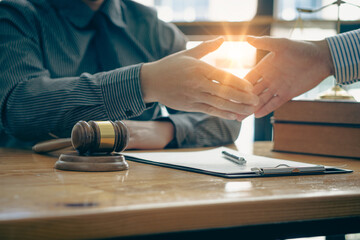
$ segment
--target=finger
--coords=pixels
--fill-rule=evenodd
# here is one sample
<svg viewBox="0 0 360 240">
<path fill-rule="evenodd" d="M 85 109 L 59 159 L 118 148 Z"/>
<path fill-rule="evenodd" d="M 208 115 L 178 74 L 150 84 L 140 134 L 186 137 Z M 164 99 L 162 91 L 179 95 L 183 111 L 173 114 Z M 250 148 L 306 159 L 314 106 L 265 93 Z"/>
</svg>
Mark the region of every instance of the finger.
<svg viewBox="0 0 360 240">
<path fill-rule="evenodd" d="M 226 71 L 217 68 L 203 62 L 203 71 L 206 77 L 210 80 L 215 80 L 224 85 L 226 85 L 234 87 L 242 91 L 251 92 L 253 88 L 253 85 L 248 81 L 244 79 L 238 77 Z"/>
<path fill-rule="evenodd" d="M 256 48 L 259 49 L 275 52 L 280 50 L 282 48 L 283 44 L 283 39 L 275 38 L 267 36 L 261 37 L 247 36 L 246 39 L 247 42 Z"/>
<path fill-rule="evenodd" d="M 279 107 L 287 101 L 283 99 L 278 96 L 275 96 L 271 98 L 265 105 L 255 112 L 255 117 L 258 118 L 265 116 L 273 111 Z"/>
<path fill-rule="evenodd" d="M 196 103 L 193 105 L 193 109 L 198 112 L 200 112 L 213 116 L 230 120 L 236 120 L 237 116 L 236 114 L 231 112 L 225 111 L 215 108 L 215 107 L 205 103 Z"/>
<path fill-rule="evenodd" d="M 217 83 L 208 80 L 204 80 L 208 82 L 203 84 L 202 83 L 200 90 L 207 93 L 217 96 L 224 99 L 231 100 L 232 100 L 238 103 L 241 103 L 255 106 L 256 105 L 257 105 L 259 101 L 258 96 L 252 93 L 248 92 L 240 91 L 237 89 L 230 86 L 225 85 Z"/>
<path fill-rule="evenodd" d="M 219 37 L 217 38 L 212 40 L 206 41 L 195 47 L 191 49 L 187 50 L 183 52 L 185 55 L 193 57 L 199 59 L 210 53 L 214 51 L 220 47 L 224 41 L 224 39 L 223 37 Z"/>
<path fill-rule="evenodd" d="M 273 63 L 275 60 L 275 55 L 274 53 L 270 53 L 260 60 L 260 61 L 244 78 L 254 85 L 258 84 L 262 79 L 266 75 L 268 75 L 274 71 Z"/>
<path fill-rule="evenodd" d="M 236 120 L 240 122 L 244 120 L 247 116 L 248 118 L 248 115 L 242 115 L 240 114 L 238 115 Z"/>
<path fill-rule="evenodd" d="M 208 105 L 212 106 L 217 109 L 228 112 L 231 112 L 237 114 L 249 115 L 254 113 L 255 111 L 255 107 L 250 105 L 239 103 L 238 103 L 224 99 L 220 97 L 206 93 L 203 93 L 200 100 L 202 103 L 206 103 Z"/>
<path fill-rule="evenodd" d="M 268 90 L 262 92 L 259 96 L 259 103 L 256 108 L 255 112 L 256 112 L 269 102 L 271 98 L 273 98 L 275 94 L 274 90 L 270 89 L 266 89 Z"/>
<path fill-rule="evenodd" d="M 259 79 L 261 79 L 262 76 L 261 75 L 257 70 L 256 68 L 253 69 L 243 78 L 248 81 L 252 84 L 255 85 Z"/>
<path fill-rule="evenodd" d="M 265 91 L 267 91 L 267 87 L 264 80 L 262 78 L 260 79 L 261 81 L 257 83 L 254 87 L 253 92 L 256 95 L 258 95 L 264 92 Z"/>
<path fill-rule="evenodd" d="M 253 90 L 252 92 L 256 95 L 260 96 L 260 94 L 264 93 L 270 89 L 272 90 L 268 93 L 270 93 L 274 94 L 280 92 L 279 88 L 283 88 L 283 86 L 285 85 L 281 84 L 283 77 L 275 72 L 271 71 L 266 71 L 266 74 L 264 71 L 264 76 L 258 80 L 254 86 Z"/>
</svg>

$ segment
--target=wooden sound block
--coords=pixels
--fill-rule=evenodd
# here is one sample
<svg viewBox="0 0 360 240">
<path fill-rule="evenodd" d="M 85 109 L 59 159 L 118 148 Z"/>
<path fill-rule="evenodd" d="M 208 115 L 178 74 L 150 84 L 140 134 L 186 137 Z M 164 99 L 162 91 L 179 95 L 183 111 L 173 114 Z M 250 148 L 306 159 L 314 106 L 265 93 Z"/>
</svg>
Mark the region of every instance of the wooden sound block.
<svg viewBox="0 0 360 240">
<path fill-rule="evenodd" d="M 70 153 L 68 154 L 61 154 L 58 160 L 55 164 L 55 168 L 61 170 L 77 171 L 92 172 L 96 172 L 117 171 L 126 170 L 129 168 L 128 164 L 125 159 L 125 158 L 122 154 L 102 155 L 95 155 L 89 156 L 79 155 L 76 153 Z"/>
</svg>

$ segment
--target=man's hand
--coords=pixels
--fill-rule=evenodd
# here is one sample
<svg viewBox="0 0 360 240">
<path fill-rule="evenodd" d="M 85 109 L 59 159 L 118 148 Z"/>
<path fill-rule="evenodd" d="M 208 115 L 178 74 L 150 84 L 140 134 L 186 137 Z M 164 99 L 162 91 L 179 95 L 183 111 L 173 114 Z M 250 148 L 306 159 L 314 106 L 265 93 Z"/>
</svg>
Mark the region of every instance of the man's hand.
<svg viewBox="0 0 360 240">
<path fill-rule="evenodd" d="M 146 102 L 159 102 L 171 108 L 184 111 L 201 112 L 227 119 L 233 120 L 237 119 L 240 114 L 248 115 L 253 113 L 258 102 L 258 97 L 251 92 L 253 88 L 249 82 L 203 62 L 200 58 L 217 49 L 224 41 L 222 38 L 204 42 L 198 46 L 192 49 L 182 51 L 154 62 L 143 64 L 140 75 L 143 97 Z"/>
<path fill-rule="evenodd" d="M 295 41 L 283 38 L 278 39 L 269 37 L 247 37 L 247 42 L 259 49 L 270 51 L 270 53 L 263 58 L 247 75 L 245 79 L 249 80 L 254 86 L 253 93 L 259 96 L 260 102 L 255 111 L 255 117 L 261 117 L 267 115 L 286 102 L 299 95 L 311 89 L 320 83 L 324 79 L 334 72 L 330 51 L 326 41 L 327 40 L 310 42 L 304 41 Z"/>
<path fill-rule="evenodd" d="M 129 131 L 130 138 L 128 144 L 127 149 L 162 149 L 173 139 L 174 135 L 174 127 L 172 123 L 167 121 L 138 121 L 124 120 L 123 122 L 125 123 Z"/>
</svg>

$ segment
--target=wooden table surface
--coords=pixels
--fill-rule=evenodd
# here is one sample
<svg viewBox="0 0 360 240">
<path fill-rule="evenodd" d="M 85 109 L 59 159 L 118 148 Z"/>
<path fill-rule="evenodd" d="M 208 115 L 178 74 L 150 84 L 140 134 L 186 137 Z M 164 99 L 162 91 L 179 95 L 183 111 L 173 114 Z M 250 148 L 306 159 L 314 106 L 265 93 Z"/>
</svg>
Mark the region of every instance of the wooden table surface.
<svg viewBox="0 0 360 240">
<path fill-rule="evenodd" d="M 192 230 L 272 223 L 290 222 L 304 220 L 328 219 L 360 216 L 360 160 L 279 153 L 271 152 L 271 143 L 257 142 L 253 154 L 351 169 L 354 173 L 342 174 L 261 178 L 228 179 L 132 162 L 129 161 L 130 169 L 126 171 L 89 173 L 85 172 L 59 171 L 53 168 L 57 157 L 35 154 L 27 150 L 0 149 L 0 239 L 48 239 L 46 238 L 59 239 L 69 238 L 73 239 L 100 238 Z"/>
</svg>

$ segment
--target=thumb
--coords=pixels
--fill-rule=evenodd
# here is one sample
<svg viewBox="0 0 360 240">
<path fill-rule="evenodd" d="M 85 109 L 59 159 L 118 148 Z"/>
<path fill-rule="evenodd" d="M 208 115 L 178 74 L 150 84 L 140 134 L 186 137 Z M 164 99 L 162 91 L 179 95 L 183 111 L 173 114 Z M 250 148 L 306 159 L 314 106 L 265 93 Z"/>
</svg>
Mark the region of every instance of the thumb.
<svg viewBox="0 0 360 240">
<path fill-rule="evenodd" d="M 218 37 L 218 38 L 211 40 L 202 42 L 201 44 L 191 49 L 184 51 L 184 54 L 188 56 L 190 56 L 199 59 L 210 53 L 214 51 L 220 47 L 224 41 L 224 38 L 222 37 Z"/>
<path fill-rule="evenodd" d="M 275 52 L 281 49 L 282 39 L 269 37 L 268 36 L 262 37 L 247 36 L 245 39 L 248 43 L 255 47 L 255 48 L 269 51 L 274 52 Z"/>
</svg>

